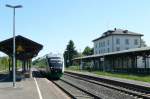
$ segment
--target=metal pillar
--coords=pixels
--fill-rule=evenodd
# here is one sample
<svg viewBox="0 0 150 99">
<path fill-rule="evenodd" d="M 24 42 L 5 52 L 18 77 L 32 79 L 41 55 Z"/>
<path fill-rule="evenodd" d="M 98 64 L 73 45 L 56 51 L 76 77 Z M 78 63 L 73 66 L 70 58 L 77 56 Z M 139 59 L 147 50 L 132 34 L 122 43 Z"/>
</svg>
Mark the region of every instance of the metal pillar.
<svg viewBox="0 0 150 99">
<path fill-rule="evenodd" d="M 114 63 L 114 57 L 112 57 L 112 70 L 113 72 L 115 68 Z"/>
<path fill-rule="evenodd" d="M 31 65 L 31 58 L 29 61 L 29 67 L 30 79 L 32 76 Z"/>
<path fill-rule="evenodd" d="M 137 69 L 137 56 L 135 56 L 135 64 L 136 72 L 138 72 Z"/>
<path fill-rule="evenodd" d="M 9 57 L 9 61 L 8 59 L 9 65 L 9 74 L 10 72 L 10 55 Z"/>
<path fill-rule="evenodd" d="M 124 59 L 121 55 L 121 72 L 125 70 L 122 68 L 124 68 L 124 64 L 123 59 Z"/>
<path fill-rule="evenodd" d="M 27 67 L 27 72 L 28 70 L 29 60 L 25 61 L 27 62 L 26 69 Z"/>
<path fill-rule="evenodd" d="M 103 55 L 103 70 L 105 73 L 105 57 Z"/>
<path fill-rule="evenodd" d="M 145 69 L 147 68 L 146 57 L 145 55 L 144 57 Z"/>
<path fill-rule="evenodd" d="M 26 70 L 25 65 L 25 59 L 23 62 L 23 72 L 27 71 Z"/>
<path fill-rule="evenodd" d="M 81 58 L 80 65 L 80 70 L 84 69 L 83 68 L 83 62 Z"/>
<path fill-rule="evenodd" d="M 135 56 L 133 56 L 132 59 L 132 72 L 135 72 Z"/>
<path fill-rule="evenodd" d="M 16 82 L 15 84 L 16 80 L 16 65 L 15 67 L 16 62 L 15 57 L 16 59 L 16 48 L 15 35 L 15 10 L 16 8 L 20 8 L 23 6 L 19 5 L 15 5 L 17 6 L 8 5 L 8 4 L 5 6 L 13 9 L 13 87 L 15 87 Z"/>
<path fill-rule="evenodd" d="M 126 60 L 127 58 L 127 71 L 128 73 L 129 65 L 129 57 L 127 56 Z"/>
<path fill-rule="evenodd" d="M 16 62 L 15 60 L 15 67 L 16 65 L 15 71 L 16 73 L 17 69 L 17 61 L 15 57 Z"/>
<path fill-rule="evenodd" d="M 100 58 L 98 58 L 98 70 L 102 69 L 100 67 Z"/>
</svg>

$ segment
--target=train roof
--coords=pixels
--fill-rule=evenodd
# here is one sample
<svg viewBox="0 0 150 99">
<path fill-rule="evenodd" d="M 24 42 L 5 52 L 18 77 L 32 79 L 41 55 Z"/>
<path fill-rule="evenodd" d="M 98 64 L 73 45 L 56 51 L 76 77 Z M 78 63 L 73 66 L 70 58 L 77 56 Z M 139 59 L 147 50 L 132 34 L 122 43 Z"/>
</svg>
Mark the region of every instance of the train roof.
<svg viewBox="0 0 150 99">
<path fill-rule="evenodd" d="M 62 58 L 63 56 L 64 55 L 57 53 L 59 54 L 55 54 L 51 53 L 46 55 L 48 57 L 46 58 L 58 57 Z"/>
</svg>

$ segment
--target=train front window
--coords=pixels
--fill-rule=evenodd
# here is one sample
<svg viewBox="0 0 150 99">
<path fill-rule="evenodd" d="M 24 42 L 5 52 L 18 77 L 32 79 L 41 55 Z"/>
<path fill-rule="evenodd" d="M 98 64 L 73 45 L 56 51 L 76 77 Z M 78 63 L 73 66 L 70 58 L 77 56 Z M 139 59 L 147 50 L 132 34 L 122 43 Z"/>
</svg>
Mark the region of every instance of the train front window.
<svg viewBox="0 0 150 99">
<path fill-rule="evenodd" d="M 54 67 L 62 67 L 62 63 L 60 62 L 51 62 L 51 66 Z"/>
<path fill-rule="evenodd" d="M 62 67 L 62 63 L 59 57 L 54 57 L 56 58 L 52 57 L 54 58 L 49 58 L 50 67 Z"/>
</svg>

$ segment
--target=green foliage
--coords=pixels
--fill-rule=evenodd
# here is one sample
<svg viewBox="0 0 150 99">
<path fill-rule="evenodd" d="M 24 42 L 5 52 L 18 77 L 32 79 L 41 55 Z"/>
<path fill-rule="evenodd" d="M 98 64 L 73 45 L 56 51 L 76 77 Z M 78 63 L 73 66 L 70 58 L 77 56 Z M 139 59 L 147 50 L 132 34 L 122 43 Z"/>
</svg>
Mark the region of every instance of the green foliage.
<svg viewBox="0 0 150 99">
<path fill-rule="evenodd" d="M 76 54 L 77 56 L 77 51 L 75 49 L 74 43 L 71 39 L 68 44 L 65 52 L 64 53 L 64 62 L 66 67 L 67 65 L 67 67 L 73 64 L 73 63 L 72 59 L 75 58 Z"/>
<path fill-rule="evenodd" d="M 100 71 L 96 70 L 98 71 L 92 70 L 90 69 L 92 68 L 84 68 L 82 71 L 82 72 L 88 72 L 96 74 L 102 76 L 107 76 L 112 77 L 123 78 L 133 80 L 142 81 L 146 82 L 150 82 L 150 75 L 136 74 L 121 73 L 113 72 L 106 72 Z M 75 66 L 71 66 L 68 68 L 66 68 L 66 70 L 77 71 L 81 71 L 80 69 L 79 65 Z"/>
<path fill-rule="evenodd" d="M 74 58 L 79 57 L 85 56 L 81 53 L 77 52 L 77 53 L 75 56 L 74 54 Z"/>
<path fill-rule="evenodd" d="M 79 71 L 80 70 L 80 66 L 78 65 L 74 66 L 76 65 L 72 66 L 69 66 L 69 67 L 65 69 L 70 70 Z"/>
<path fill-rule="evenodd" d="M 6 70 L 4 69 L 8 68 L 9 63 L 8 58 L 9 57 L 3 56 L 5 57 L 0 57 L 0 71 L 2 70 Z"/>
<path fill-rule="evenodd" d="M 128 79 L 135 80 L 139 81 L 150 82 L 150 75 L 144 75 L 134 74 L 120 73 L 115 73 L 107 72 L 97 71 L 92 72 L 99 75 L 101 75 L 113 77 L 123 78 Z"/>
<path fill-rule="evenodd" d="M 47 66 L 46 58 L 39 58 L 35 60 L 31 63 L 35 66 L 41 68 L 45 68 L 46 64 Z"/>
<path fill-rule="evenodd" d="M 142 39 L 141 40 L 141 46 L 143 47 L 147 47 L 147 46 L 146 42 Z"/>
<path fill-rule="evenodd" d="M 94 54 L 93 53 L 93 48 L 91 48 L 87 46 L 87 48 L 86 46 L 82 54 L 86 56 Z"/>
<path fill-rule="evenodd" d="M 10 60 L 10 64 L 12 68 L 12 59 L 8 59 L 10 58 L 7 56 L 2 56 L 4 57 L 0 57 L 0 71 L 4 70 L 8 70 L 9 68 L 9 62 Z M 19 68 L 23 65 L 22 64 L 20 60 L 17 60 L 17 68 Z"/>
</svg>

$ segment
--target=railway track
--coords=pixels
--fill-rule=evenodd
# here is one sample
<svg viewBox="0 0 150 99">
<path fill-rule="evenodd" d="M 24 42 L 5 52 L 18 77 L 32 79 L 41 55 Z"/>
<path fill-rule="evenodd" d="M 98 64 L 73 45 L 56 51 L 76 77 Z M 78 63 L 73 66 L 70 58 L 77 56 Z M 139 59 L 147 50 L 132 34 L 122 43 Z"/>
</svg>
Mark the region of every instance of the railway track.
<svg viewBox="0 0 150 99">
<path fill-rule="evenodd" d="M 75 99 L 150 99 L 149 89 L 144 88 L 137 86 L 137 89 L 135 86 L 131 85 L 127 86 L 127 84 L 123 84 L 119 82 L 119 83 L 114 81 L 110 81 L 98 78 L 85 75 L 68 72 L 65 72 L 63 77 L 59 80 L 57 80 L 51 81 L 60 88 L 67 94 L 72 98 Z"/>
<path fill-rule="evenodd" d="M 95 99 L 95 97 L 91 94 L 73 85 L 69 83 L 64 80 L 60 79 L 61 80 L 53 80 L 48 78 L 46 78 L 50 80 L 57 86 L 62 90 L 69 96 L 72 98 L 70 99 Z M 42 71 L 37 72 L 39 71 L 37 71 L 33 73 L 33 76 L 37 77 L 38 74 L 38 77 L 45 77 L 45 73 Z"/>
<path fill-rule="evenodd" d="M 53 83 L 59 87 L 61 89 L 73 99 L 98 99 L 98 97 L 93 95 L 93 94 L 90 93 L 82 89 L 81 88 L 74 85 L 64 80 L 60 79 L 59 81 L 53 81 Z"/>
<path fill-rule="evenodd" d="M 119 82 L 113 81 L 108 81 L 108 79 L 104 80 L 106 79 L 102 79 L 98 78 L 85 75 L 79 74 L 68 72 L 67 72 L 64 74 L 67 78 L 72 77 L 70 78 L 75 79 L 81 81 L 87 82 L 98 87 L 98 86 L 102 86 L 106 88 L 113 89 L 115 91 L 117 91 L 123 95 L 127 95 L 130 97 L 128 98 L 132 98 L 129 96 L 132 96 L 133 98 L 146 99 L 150 99 L 150 89 L 141 87 L 141 86 L 132 85 L 128 84 L 124 84 Z M 98 90 L 97 90 L 98 92 L 100 91 Z M 124 99 L 129 99 L 127 98 L 126 98 Z"/>
<path fill-rule="evenodd" d="M 136 99 L 132 97 L 127 95 L 123 95 L 120 93 L 115 92 L 111 91 L 111 93 L 109 89 L 109 93 L 108 91 L 107 93 L 108 89 L 104 88 L 102 88 L 103 89 L 102 91 L 104 92 L 100 92 L 97 90 L 98 88 L 100 90 L 102 89 L 97 86 L 96 86 L 97 88 L 96 90 L 93 90 L 93 88 L 90 88 L 94 85 L 90 86 L 83 86 L 83 83 L 74 83 L 73 79 L 71 79 L 67 76 L 64 77 L 57 81 L 53 81 L 56 85 L 69 95 L 71 97 L 74 99 Z M 78 80 L 79 82 L 79 79 L 75 79 Z M 86 84 L 85 81 L 84 84 Z M 109 95 L 109 96 L 106 95 L 110 94 Z"/>
</svg>

